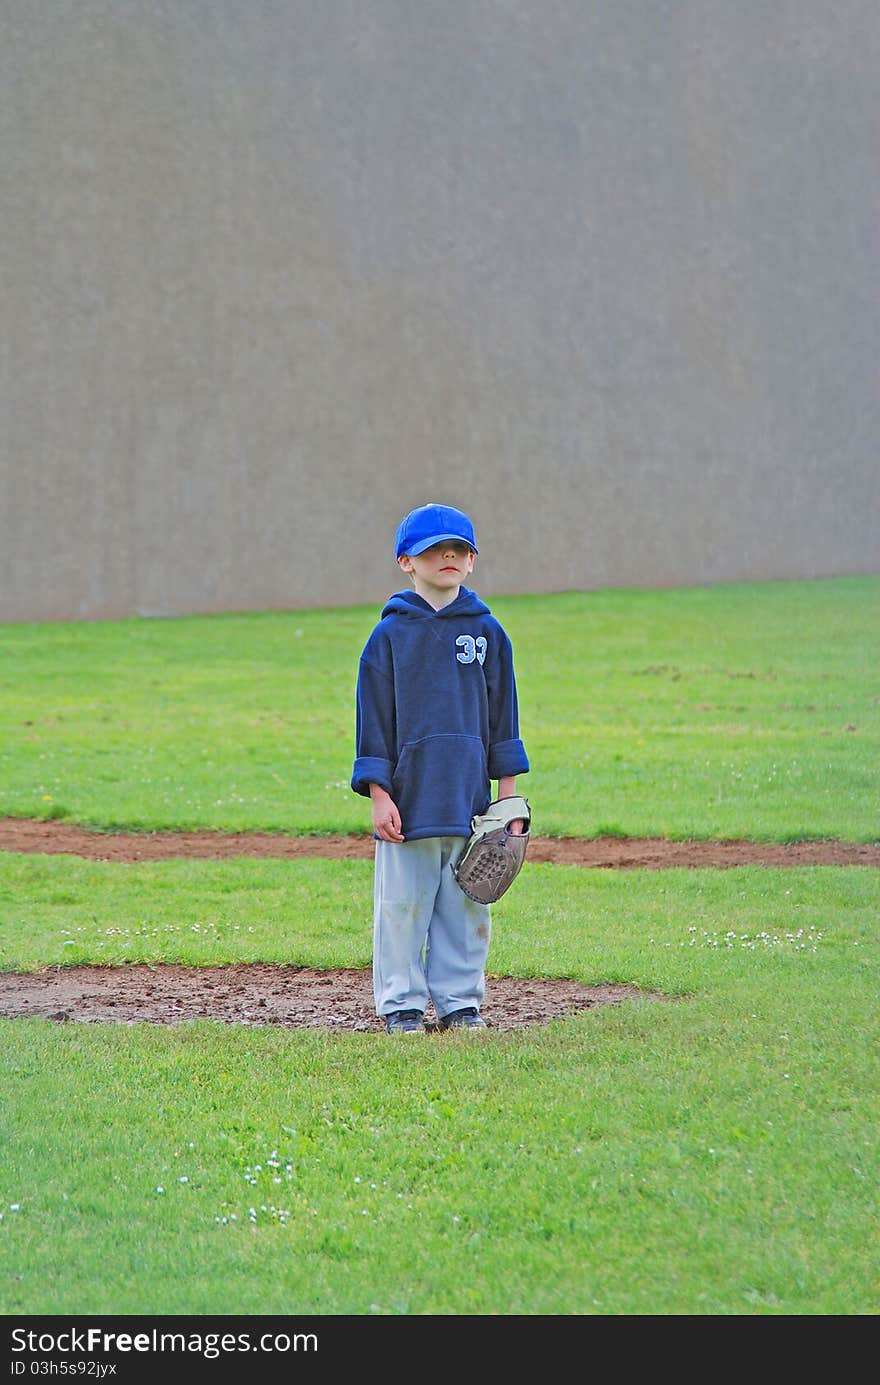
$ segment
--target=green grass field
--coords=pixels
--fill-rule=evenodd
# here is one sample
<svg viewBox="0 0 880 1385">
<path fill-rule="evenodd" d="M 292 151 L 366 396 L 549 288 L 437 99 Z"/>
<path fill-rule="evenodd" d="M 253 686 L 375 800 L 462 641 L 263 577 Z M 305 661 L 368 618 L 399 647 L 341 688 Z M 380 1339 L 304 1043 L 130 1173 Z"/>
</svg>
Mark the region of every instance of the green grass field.
<svg viewBox="0 0 880 1385">
<path fill-rule="evenodd" d="M 647 997 L 531 1029 L 398 1041 L 380 1035 L 192 1024 L 175 1027 L 0 1020 L 0 1308 L 5 1314 L 686 1315 L 874 1315 L 880 1306 L 878 1239 L 878 872 L 870 867 L 607 872 L 530 864 L 494 911 L 490 974 L 637 984 Z M 536 830 L 572 835 L 605 829 L 671 835 L 877 840 L 879 708 L 876 663 L 880 578 L 683 591 L 573 594 L 492 602 L 514 639 Z M 367 829 L 365 807 L 349 793 L 354 662 L 375 612 L 354 610 L 2 629 L 2 813 L 60 815 L 99 827 L 210 826 L 323 832 Z M 78 963 L 286 961 L 327 967 L 369 965 L 371 873 L 369 862 L 181 861 L 126 865 L 0 853 L 0 970 Z"/>
<path fill-rule="evenodd" d="M 563 836 L 620 834 L 782 840 L 835 837 L 858 841 L 880 839 L 876 770 L 880 760 L 880 692 L 876 664 L 880 641 L 880 577 L 665 591 L 612 591 L 508 598 L 491 602 L 514 641 L 523 735 L 534 766 L 527 783 L 536 832 Z M 368 804 L 350 793 L 356 663 L 378 610 L 369 608 L 96 623 L 0 626 L 0 815 L 59 817 L 104 828 L 208 827 L 314 833 L 369 830 Z"/>
</svg>

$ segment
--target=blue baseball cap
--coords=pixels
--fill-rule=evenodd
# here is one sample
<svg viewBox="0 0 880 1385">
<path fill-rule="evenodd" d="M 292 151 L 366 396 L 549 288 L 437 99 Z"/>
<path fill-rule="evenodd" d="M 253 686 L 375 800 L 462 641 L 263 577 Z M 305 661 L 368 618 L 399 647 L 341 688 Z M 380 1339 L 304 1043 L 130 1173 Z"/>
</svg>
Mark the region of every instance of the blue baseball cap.
<svg viewBox="0 0 880 1385">
<path fill-rule="evenodd" d="M 477 549 L 472 522 L 465 513 L 452 507 L 430 503 L 413 510 L 401 521 L 396 533 L 396 558 L 404 555 L 417 556 L 437 543 L 453 539 L 465 543 L 477 554 Z"/>
</svg>

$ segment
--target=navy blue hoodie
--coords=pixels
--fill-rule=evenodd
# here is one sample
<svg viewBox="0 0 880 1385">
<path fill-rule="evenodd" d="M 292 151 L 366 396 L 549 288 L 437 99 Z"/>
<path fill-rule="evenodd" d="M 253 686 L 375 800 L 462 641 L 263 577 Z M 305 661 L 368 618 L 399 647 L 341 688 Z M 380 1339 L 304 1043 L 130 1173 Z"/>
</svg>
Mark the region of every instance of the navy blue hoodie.
<svg viewBox="0 0 880 1385">
<path fill-rule="evenodd" d="M 490 780 L 527 773 L 530 765 L 518 729 L 518 709 L 511 644 L 506 633 L 477 594 L 462 586 L 457 599 L 438 611 L 411 589 L 390 596 L 360 658 L 357 686 L 356 758 L 350 786 L 355 792 L 369 797 L 371 782 L 382 786 L 398 805 L 405 839 L 470 835 L 472 816 L 483 812 L 491 800 Z"/>
</svg>

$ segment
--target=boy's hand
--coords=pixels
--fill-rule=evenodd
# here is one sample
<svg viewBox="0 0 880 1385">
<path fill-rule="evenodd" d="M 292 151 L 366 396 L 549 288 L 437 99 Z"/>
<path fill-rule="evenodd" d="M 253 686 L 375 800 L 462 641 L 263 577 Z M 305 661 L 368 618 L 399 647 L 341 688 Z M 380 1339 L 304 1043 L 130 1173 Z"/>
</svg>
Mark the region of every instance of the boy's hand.
<svg viewBox="0 0 880 1385">
<path fill-rule="evenodd" d="M 507 776 L 498 780 L 498 799 L 516 796 L 516 776 Z M 511 835 L 523 835 L 526 825 L 524 820 L 518 818 L 509 824 Z"/>
<path fill-rule="evenodd" d="M 398 808 L 388 793 L 378 785 L 370 785 L 373 826 L 375 834 L 382 840 L 393 843 L 399 843 L 405 841 L 401 831 L 401 820 Z"/>
</svg>

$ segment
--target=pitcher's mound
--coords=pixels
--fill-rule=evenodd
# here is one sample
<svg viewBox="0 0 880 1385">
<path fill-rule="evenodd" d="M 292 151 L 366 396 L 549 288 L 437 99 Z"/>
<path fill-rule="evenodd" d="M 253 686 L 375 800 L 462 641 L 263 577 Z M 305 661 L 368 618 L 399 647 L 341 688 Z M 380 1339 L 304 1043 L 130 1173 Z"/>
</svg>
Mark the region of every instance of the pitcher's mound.
<svg viewBox="0 0 880 1385">
<path fill-rule="evenodd" d="M 320 970 L 293 966 L 253 964 L 212 967 L 134 964 L 121 967 L 54 967 L 35 973 L 0 973 L 0 1015 L 8 1017 L 39 1017 L 62 1021 L 175 1024 L 195 1020 L 213 1020 L 239 1025 L 323 1028 L 338 1031 L 382 1031 L 383 1025 L 374 1013 L 371 974 L 367 969 Z M 568 980 L 488 978 L 482 1013 L 489 1027 L 498 1031 L 543 1024 L 579 1011 L 636 998 L 655 999 L 660 997 L 627 985 L 589 986 Z"/>
</svg>

